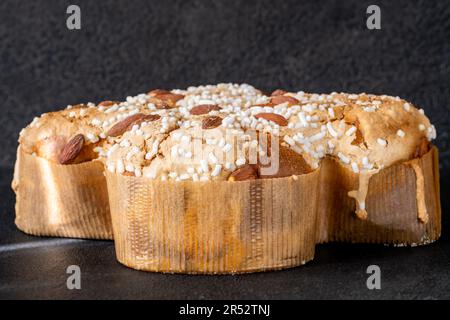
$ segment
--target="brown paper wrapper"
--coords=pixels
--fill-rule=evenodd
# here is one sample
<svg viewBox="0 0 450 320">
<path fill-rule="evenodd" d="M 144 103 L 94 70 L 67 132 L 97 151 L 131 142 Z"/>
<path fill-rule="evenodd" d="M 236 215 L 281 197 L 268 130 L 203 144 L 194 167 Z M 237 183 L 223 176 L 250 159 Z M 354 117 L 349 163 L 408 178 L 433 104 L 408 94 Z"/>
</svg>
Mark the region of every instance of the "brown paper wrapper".
<svg viewBox="0 0 450 320">
<path fill-rule="evenodd" d="M 348 191 L 358 190 L 358 175 L 348 170 L 332 159 L 325 159 L 321 165 L 319 204 L 317 216 L 317 243 L 332 242 L 377 243 L 396 245 L 421 245 L 433 242 L 440 237 L 441 227 L 441 216 L 439 184 L 438 152 L 435 146 L 421 158 L 412 160 L 417 162 L 423 173 L 425 203 L 429 218 L 427 223 L 422 222 L 418 219 L 416 175 L 412 167 L 406 162 L 396 164 L 382 170 L 377 174 L 371 177 L 366 202 L 368 216 L 366 220 L 359 219 L 355 214 L 355 199 L 348 197 Z"/>
<path fill-rule="evenodd" d="M 371 178 L 366 203 L 368 217 L 364 221 L 355 216 L 355 200 L 347 196 L 348 192 L 358 188 L 358 176 L 331 159 L 324 160 L 319 170 L 302 176 L 241 182 L 162 182 L 110 173 L 106 173 L 117 258 L 123 264 L 139 270 L 182 273 L 241 273 L 294 267 L 313 259 L 316 243 L 335 241 L 366 243 L 382 243 L 403 245 L 424 244 L 434 241 L 440 236 L 440 214 L 438 161 L 437 148 L 433 149 L 418 161 L 425 179 L 425 200 L 429 221 L 425 224 L 418 220 L 416 192 L 416 179 L 414 171 L 407 163 L 398 164 L 383 170 Z"/>
<path fill-rule="evenodd" d="M 191 273 L 230 273 L 259 271 L 297 266 L 314 258 L 316 201 L 311 201 L 311 194 L 317 193 L 319 171 L 302 176 L 298 181 L 290 178 L 259 180 L 240 182 L 161 182 L 146 179 L 107 173 L 108 186 L 117 258 L 121 263 L 136 269 L 151 271 Z"/>
<path fill-rule="evenodd" d="M 13 183 L 13 188 L 16 193 L 16 224 L 19 229 L 28 234 L 43 236 L 52 236 L 95 239 L 112 239 L 112 231 L 106 182 L 102 163 L 94 161 L 71 165 L 59 165 L 24 152 L 19 145 Z"/>
</svg>

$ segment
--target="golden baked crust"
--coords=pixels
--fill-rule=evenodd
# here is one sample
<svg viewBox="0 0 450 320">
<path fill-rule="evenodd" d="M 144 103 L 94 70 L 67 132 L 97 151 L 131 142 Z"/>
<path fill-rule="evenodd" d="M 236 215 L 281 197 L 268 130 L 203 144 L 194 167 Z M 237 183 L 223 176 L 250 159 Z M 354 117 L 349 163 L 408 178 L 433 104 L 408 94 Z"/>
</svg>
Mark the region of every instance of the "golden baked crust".
<svg viewBox="0 0 450 320">
<path fill-rule="evenodd" d="M 324 157 L 334 157 L 353 172 L 373 172 L 396 163 L 420 156 L 429 149 L 429 141 L 435 138 L 435 130 L 423 112 L 404 100 L 397 97 L 339 93 L 323 94 L 291 93 L 278 90 L 271 97 L 248 85 L 220 84 L 168 91 L 158 90 L 128 98 L 124 103 L 104 102 L 96 106 L 92 104 L 69 107 L 64 110 L 45 114 L 35 120 L 21 133 L 19 141 L 24 151 L 57 162 L 62 148 L 74 135 L 81 134 L 85 136 L 85 146 L 73 163 L 96 159 L 104 161 L 108 171 L 163 180 L 226 180 L 238 168 L 249 164 L 261 166 L 260 158 L 272 154 L 268 144 L 259 139 L 261 133 L 269 133 L 280 157 L 278 163 L 280 170 L 259 175 L 259 177 L 273 177 L 307 173 L 317 168 Z M 119 123 L 141 114 L 159 116 L 130 123 Z M 122 126 L 122 132 L 113 136 L 109 133 L 114 126 Z"/>
</svg>

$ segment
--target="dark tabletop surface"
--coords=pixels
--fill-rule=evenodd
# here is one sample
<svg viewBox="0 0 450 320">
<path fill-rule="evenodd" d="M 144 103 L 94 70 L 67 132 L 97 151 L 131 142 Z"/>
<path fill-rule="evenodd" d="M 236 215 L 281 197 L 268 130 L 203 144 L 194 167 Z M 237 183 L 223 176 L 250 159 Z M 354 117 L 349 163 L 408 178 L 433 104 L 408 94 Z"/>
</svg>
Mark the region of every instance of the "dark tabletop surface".
<svg viewBox="0 0 450 320">
<path fill-rule="evenodd" d="M 444 222 L 442 239 L 429 246 L 410 248 L 397 248 L 374 245 L 327 244 L 317 246 L 315 259 L 304 266 L 282 271 L 232 276 L 195 276 L 149 273 L 132 270 L 116 262 L 113 242 L 38 237 L 28 236 L 16 229 L 14 222 L 14 195 L 9 186 L 13 170 L 0 170 L 0 192 L 2 199 L 0 206 L 0 299 L 32 298 L 37 299 L 103 299 L 107 298 L 122 299 L 446 299 L 450 299 L 450 243 L 448 239 L 448 205 L 445 201 L 449 194 L 450 185 L 448 177 L 441 177 L 441 194 Z M 66 285 L 67 277 L 66 270 L 69 265 L 78 265 L 81 270 L 81 290 L 68 290 Z M 381 272 L 381 290 L 368 290 L 366 284 L 367 276 L 366 270 L 369 265 L 379 265 Z"/>
</svg>

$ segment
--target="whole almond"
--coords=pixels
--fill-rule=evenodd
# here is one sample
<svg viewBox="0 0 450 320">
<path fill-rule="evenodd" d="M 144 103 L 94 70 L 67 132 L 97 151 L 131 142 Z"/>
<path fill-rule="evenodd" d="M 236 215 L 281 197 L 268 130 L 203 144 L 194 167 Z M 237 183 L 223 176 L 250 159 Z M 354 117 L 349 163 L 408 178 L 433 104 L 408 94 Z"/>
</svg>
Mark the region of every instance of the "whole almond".
<svg viewBox="0 0 450 320">
<path fill-rule="evenodd" d="M 77 135 L 72 138 L 72 139 L 68 141 L 62 149 L 60 154 L 59 159 L 60 164 L 69 164 L 78 156 L 82 149 L 85 141 L 83 134 L 77 134 Z"/>
<path fill-rule="evenodd" d="M 258 177 L 257 168 L 253 165 L 248 164 L 241 167 L 237 169 L 229 176 L 228 181 L 240 181 L 253 180 L 258 179 Z"/>
<path fill-rule="evenodd" d="M 162 117 L 161 116 L 156 114 L 148 114 L 150 115 L 145 115 L 142 119 L 143 123 L 144 121 L 146 122 L 150 122 L 158 120 Z"/>
<path fill-rule="evenodd" d="M 128 129 L 126 130 L 130 130 L 134 125 L 138 125 L 142 123 L 143 122 L 152 122 L 160 119 L 162 117 L 159 115 L 149 114 L 151 115 L 144 115 L 129 125 Z"/>
<path fill-rule="evenodd" d="M 221 125 L 223 119 L 221 117 L 215 116 L 211 116 L 206 118 L 202 121 L 202 129 L 212 129 L 217 127 Z"/>
<path fill-rule="evenodd" d="M 260 113 L 254 116 L 258 119 L 260 119 L 261 118 L 275 123 L 280 126 L 286 126 L 288 125 L 288 121 L 281 115 L 273 113 Z"/>
<path fill-rule="evenodd" d="M 118 104 L 118 102 L 114 101 L 103 101 L 99 103 L 98 106 L 102 106 L 107 107 L 111 106 L 115 104 Z"/>
<path fill-rule="evenodd" d="M 301 155 L 297 153 L 288 147 L 282 146 L 284 145 L 279 145 L 277 154 L 278 160 L 278 168 L 274 171 L 268 169 L 273 169 L 273 163 L 264 165 L 262 164 L 258 165 L 258 170 L 259 178 L 264 179 L 269 178 L 273 178 L 286 177 L 294 175 L 300 175 L 308 173 L 312 171 L 312 169 Z M 275 154 L 271 157 L 272 161 L 276 155 Z"/>
<path fill-rule="evenodd" d="M 147 95 L 152 96 L 152 97 L 157 95 L 166 94 L 170 94 L 171 92 L 166 90 L 160 89 L 154 89 L 147 93 Z"/>
<path fill-rule="evenodd" d="M 131 123 L 130 124 L 127 129 L 127 131 L 133 129 L 131 128 L 135 125 L 139 125 L 143 122 L 152 122 L 160 119 L 161 117 L 162 116 L 153 114 L 147 115 L 143 115 L 142 113 L 142 116 Z"/>
<path fill-rule="evenodd" d="M 149 100 L 149 102 L 154 104 L 155 105 L 157 109 L 168 109 L 173 108 L 176 106 L 176 102 L 184 98 L 184 95 L 169 93 L 171 92 L 167 93 L 155 94 Z"/>
<path fill-rule="evenodd" d="M 111 137 L 116 137 L 123 134 L 124 133 L 132 128 L 136 121 L 140 121 L 145 115 L 140 113 L 138 114 L 132 115 L 117 123 L 107 132 L 107 135 Z"/>
<path fill-rule="evenodd" d="M 271 97 L 271 102 L 276 105 L 284 103 L 288 102 L 287 103 L 290 105 L 299 103 L 299 100 L 296 99 L 290 96 L 279 95 Z"/>
<path fill-rule="evenodd" d="M 212 111 L 217 111 L 221 109 L 218 105 L 208 104 L 204 104 L 202 105 L 198 105 L 194 107 L 190 110 L 190 114 L 193 115 L 199 115 L 206 114 Z"/>
<path fill-rule="evenodd" d="M 287 91 L 280 89 L 278 89 L 276 90 L 271 93 L 272 98 L 274 96 L 278 96 L 283 95 L 287 93 Z"/>
<path fill-rule="evenodd" d="M 184 95 L 171 93 L 165 93 L 161 94 L 158 94 L 154 97 L 165 102 L 172 103 L 170 104 L 174 104 L 179 100 L 180 100 L 184 98 Z"/>
<path fill-rule="evenodd" d="M 170 109 L 174 107 L 175 106 L 174 104 L 170 104 L 162 100 L 155 98 L 153 98 L 148 101 L 148 102 L 154 104 L 157 109 Z"/>
</svg>

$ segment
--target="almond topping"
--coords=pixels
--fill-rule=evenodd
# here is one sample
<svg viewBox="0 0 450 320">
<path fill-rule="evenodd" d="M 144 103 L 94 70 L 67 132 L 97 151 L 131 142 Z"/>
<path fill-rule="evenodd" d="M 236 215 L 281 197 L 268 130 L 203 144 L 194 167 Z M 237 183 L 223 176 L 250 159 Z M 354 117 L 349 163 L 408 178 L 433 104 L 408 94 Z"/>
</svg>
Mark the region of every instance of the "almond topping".
<svg viewBox="0 0 450 320">
<path fill-rule="evenodd" d="M 299 102 L 300 101 L 290 96 L 278 95 L 276 96 L 271 97 L 271 102 L 276 105 L 280 104 L 285 103 L 287 102 L 289 105 L 298 104 Z"/>
<path fill-rule="evenodd" d="M 272 97 L 276 96 L 280 96 L 286 94 L 287 92 L 287 91 L 280 89 L 276 89 L 278 90 L 273 91 L 271 94 Z"/>
<path fill-rule="evenodd" d="M 83 147 L 85 139 L 84 138 L 83 134 L 78 134 L 75 136 L 70 140 L 66 144 L 62 149 L 60 154 L 59 159 L 60 164 L 70 164 L 80 153 Z"/>
<path fill-rule="evenodd" d="M 229 176 L 228 181 L 238 181 L 253 180 L 258 179 L 258 175 L 257 170 L 254 165 L 252 165 L 248 164 L 241 167 L 236 170 Z"/>
<path fill-rule="evenodd" d="M 173 108 L 176 106 L 176 102 L 184 98 L 184 96 L 179 94 L 168 93 L 165 93 L 161 94 L 157 94 L 153 95 L 151 99 L 149 99 L 149 102 L 154 103 L 157 109 L 168 109 Z"/>
<path fill-rule="evenodd" d="M 167 90 L 159 89 L 154 89 L 147 93 L 147 95 L 154 97 L 155 96 L 163 94 L 170 94 L 171 92 Z"/>
<path fill-rule="evenodd" d="M 275 123 L 280 126 L 286 126 L 288 125 L 288 121 L 282 116 L 278 114 L 272 113 L 260 113 L 254 116 L 258 119 L 260 119 L 261 118 Z"/>
<path fill-rule="evenodd" d="M 165 93 L 163 94 L 159 94 L 155 95 L 155 98 L 159 99 L 165 102 L 172 103 L 170 104 L 174 104 L 179 100 L 180 100 L 184 98 L 184 95 L 178 94 L 169 93 Z"/>
<path fill-rule="evenodd" d="M 221 125 L 223 119 L 221 117 L 215 116 L 211 116 L 207 118 L 205 118 L 202 122 L 202 129 L 212 129 L 217 127 Z"/>
<path fill-rule="evenodd" d="M 117 123 L 108 131 L 107 135 L 111 137 L 116 137 L 123 134 L 127 131 L 131 129 L 133 125 L 138 124 L 144 121 L 154 121 L 159 119 L 161 117 L 158 115 L 145 115 L 140 113 L 128 117 L 121 121 Z"/>
<path fill-rule="evenodd" d="M 142 122 L 147 121 L 145 122 L 150 122 L 158 120 L 162 117 L 161 116 L 156 114 L 151 114 L 143 116 L 142 121 Z"/>
<path fill-rule="evenodd" d="M 141 115 L 143 116 L 132 123 L 130 125 L 128 129 L 129 131 L 134 125 L 138 125 L 142 123 L 143 122 L 152 122 L 160 119 L 162 117 L 159 115 L 149 114 L 151 115 Z"/>
<path fill-rule="evenodd" d="M 98 106 L 102 106 L 107 107 L 111 106 L 115 104 L 117 104 L 120 102 L 112 101 L 103 101 L 99 103 Z"/>
<path fill-rule="evenodd" d="M 190 110 L 190 114 L 193 115 L 199 115 L 206 114 L 212 111 L 217 111 L 221 109 L 218 105 L 208 104 L 204 104 L 202 105 L 198 105 L 194 107 Z"/>
<path fill-rule="evenodd" d="M 168 103 L 158 99 L 154 98 L 152 99 L 150 99 L 149 102 L 154 104 L 157 109 L 170 109 L 174 107 L 174 105 L 169 105 Z"/>
<path fill-rule="evenodd" d="M 278 170 L 274 171 L 270 170 L 272 164 L 266 165 L 259 164 L 258 170 L 259 178 L 263 179 L 268 178 L 273 178 L 286 177 L 294 175 L 300 175 L 311 172 L 312 168 L 308 164 L 302 156 L 291 149 L 282 145 L 279 145 L 278 150 Z M 270 150 L 268 145 L 268 148 L 262 150 Z"/>
</svg>

